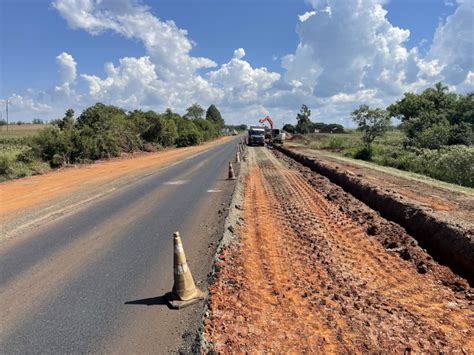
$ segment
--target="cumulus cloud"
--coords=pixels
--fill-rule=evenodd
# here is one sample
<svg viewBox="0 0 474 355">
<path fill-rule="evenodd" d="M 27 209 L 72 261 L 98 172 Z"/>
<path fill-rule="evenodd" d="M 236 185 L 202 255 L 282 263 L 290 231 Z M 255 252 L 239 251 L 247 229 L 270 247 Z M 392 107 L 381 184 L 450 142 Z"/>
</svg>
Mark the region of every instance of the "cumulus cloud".
<svg viewBox="0 0 474 355">
<path fill-rule="evenodd" d="M 76 66 L 77 64 L 73 57 L 69 53 L 63 52 L 56 57 L 56 61 L 58 66 L 58 70 L 61 82 L 61 84 L 55 87 L 55 92 L 61 92 L 67 95 L 71 94 L 71 86 L 74 82 L 77 76 Z"/>
<path fill-rule="evenodd" d="M 286 69 L 285 78 L 288 82 L 296 80 L 313 89 L 315 95 L 325 97 L 331 96 L 340 92 L 351 93 L 369 87 L 396 92 L 400 91 L 407 78 L 404 74 L 408 65 L 415 65 L 416 51 L 408 52 L 404 45 L 409 37 L 410 31 L 393 26 L 386 18 L 386 12 L 379 1 L 373 0 L 332 0 L 331 2 L 311 1 L 316 8 L 313 15 L 298 24 L 297 30 L 300 40 L 295 53 L 284 57 L 283 64 Z M 319 9 L 322 4 L 324 8 Z"/>
<path fill-rule="evenodd" d="M 427 60 L 435 61 L 438 63 L 440 79 L 449 84 L 456 85 L 463 83 L 466 79 L 470 72 L 474 72 L 474 49 L 473 40 L 474 18 L 474 8 L 472 0 L 467 1 L 458 1 L 459 5 L 453 15 L 449 16 L 445 22 L 441 22 L 435 32 L 432 44 L 427 56 Z"/>
<path fill-rule="evenodd" d="M 140 0 L 53 0 L 52 4 L 71 28 L 87 31 L 92 37 L 111 32 L 143 43 L 144 53 L 140 57 L 109 58 L 112 62 L 104 64 L 104 72 L 78 74 L 76 62 L 71 54 L 64 52 L 56 57 L 60 81 L 47 92 L 31 92 L 14 96 L 19 105 L 32 112 L 63 112 L 67 107 L 82 108 L 98 101 L 121 106 L 127 109 L 141 108 L 160 110 L 169 107 L 181 112 L 194 101 L 202 105 L 217 104 L 227 119 L 236 124 L 248 116 L 247 124 L 269 113 L 278 124 L 293 122 L 295 115 L 302 103 L 309 105 L 313 112 L 312 119 L 345 123 L 352 109 L 362 103 L 383 106 L 398 98 L 404 91 L 421 90 L 441 80 L 460 92 L 472 91 L 474 78 L 472 32 L 473 11 L 472 0 L 457 0 L 456 11 L 438 25 L 432 43 L 427 50 L 405 47 L 410 35 L 409 30 L 397 27 L 389 22 L 383 0 L 307 0 L 312 8 L 295 19 L 298 44 L 294 51 L 282 58 L 282 74 L 271 71 L 264 67 L 254 67 L 246 60 L 244 47 L 235 49 L 228 62 L 219 65 L 210 58 L 192 56 L 192 50 L 196 44 L 190 39 L 186 30 L 180 28 L 172 21 L 164 21 L 155 16 Z M 75 93 L 80 81 L 85 82 L 88 89 L 86 93 Z"/>
<path fill-rule="evenodd" d="M 187 31 L 177 27 L 173 21 L 162 21 L 149 12 L 149 8 L 133 0 L 54 0 L 53 5 L 72 28 L 85 30 L 94 36 L 108 30 L 116 32 L 128 38 L 135 38 L 142 42 L 151 60 L 155 65 L 156 72 L 162 78 L 170 80 L 183 79 L 193 74 L 197 69 L 215 67 L 216 63 L 210 59 L 202 57 L 193 57 L 189 53 L 195 44 L 187 36 Z"/>
<path fill-rule="evenodd" d="M 40 102 L 40 99 L 36 100 L 31 94 L 33 94 L 30 92 L 23 96 L 22 95 L 14 94 L 9 97 L 9 100 L 14 111 L 15 112 L 27 112 L 40 113 L 49 112 L 52 108 L 50 105 Z"/>
<path fill-rule="evenodd" d="M 252 68 L 248 62 L 242 59 L 245 55 L 245 51 L 241 48 L 235 50 L 233 58 L 227 63 L 223 65 L 218 69 L 209 73 L 210 82 L 217 87 L 222 89 L 224 93 L 224 97 L 228 103 L 234 103 L 241 102 L 252 103 L 258 100 L 262 100 L 262 96 L 274 83 L 280 79 L 280 74 L 273 72 L 269 72 L 266 67 L 258 68 Z"/>
</svg>

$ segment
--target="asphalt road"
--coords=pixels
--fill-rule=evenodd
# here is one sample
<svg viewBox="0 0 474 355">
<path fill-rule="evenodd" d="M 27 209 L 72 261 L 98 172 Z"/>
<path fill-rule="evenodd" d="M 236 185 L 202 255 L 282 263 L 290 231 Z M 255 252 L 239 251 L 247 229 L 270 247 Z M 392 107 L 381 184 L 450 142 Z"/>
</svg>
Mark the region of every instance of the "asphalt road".
<svg viewBox="0 0 474 355">
<path fill-rule="evenodd" d="M 1 307 L 0 330 L 0 352 L 5 353 L 127 352 L 163 352 L 177 350 L 183 343 L 189 347 L 194 339 L 202 310 L 202 303 L 179 311 L 169 309 L 161 296 L 170 291 L 173 283 L 172 256 L 172 232 L 180 230 L 189 264 L 197 283 L 204 289 L 217 242 L 222 232 L 224 213 L 217 213 L 228 206 L 235 182 L 226 180 L 228 161 L 234 158 L 237 139 L 216 146 L 136 181 L 65 216 L 47 223 L 27 233 L 0 244 L 0 303 Z"/>
</svg>

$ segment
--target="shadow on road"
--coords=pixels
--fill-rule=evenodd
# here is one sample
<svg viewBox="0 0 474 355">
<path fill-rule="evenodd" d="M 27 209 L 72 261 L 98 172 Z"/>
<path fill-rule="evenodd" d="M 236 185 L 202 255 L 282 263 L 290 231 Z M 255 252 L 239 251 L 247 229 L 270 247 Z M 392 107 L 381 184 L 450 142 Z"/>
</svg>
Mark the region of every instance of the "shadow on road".
<svg viewBox="0 0 474 355">
<path fill-rule="evenodd" d="M 150 306 L 161 305 L 165 305 L 169 307 L 171 310 L 171 308 L 166 300 L 166 295 L 162 295 L 162 296 L 155 297 L 142 299 L 125 302 L 126 305 L 143 305 Z"/>
</svg>

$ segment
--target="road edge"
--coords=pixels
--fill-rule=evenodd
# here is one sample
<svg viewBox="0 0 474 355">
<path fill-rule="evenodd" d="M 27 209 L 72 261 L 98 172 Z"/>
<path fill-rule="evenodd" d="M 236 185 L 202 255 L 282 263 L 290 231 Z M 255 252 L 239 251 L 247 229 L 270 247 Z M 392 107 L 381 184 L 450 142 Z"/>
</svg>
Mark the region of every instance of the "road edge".
<svg viewBox="0 0 474 355">
<path fill-rule="evenodd" d="M 211 271 L 208 276 L 208 286 L 214 283 L 220 269 L 219 264 L 225 262 L 221 257 L 224 250 L 230 245 L 239 241 L 239 236 L 237 232 L 244 223 L 243 213 L 244 181 L 248 172 L 248 165 L 246 161 L 241 161 L 240 165 L 236 168 L 237 178 L 229 208 L 224 224 L 224 230 L 218 245 L 213 259 Z M 197 347 L 199 353 L 213 353 L 213 346 L 212 342 L 206 339 L 204 329 L 205 321 L 212 315 L 209 308 L 210 294 L 208 289 L 208 296 L 205 303 L 204 310 L 198 335 L 198 339 L 196 339 Z"/>
</svg>

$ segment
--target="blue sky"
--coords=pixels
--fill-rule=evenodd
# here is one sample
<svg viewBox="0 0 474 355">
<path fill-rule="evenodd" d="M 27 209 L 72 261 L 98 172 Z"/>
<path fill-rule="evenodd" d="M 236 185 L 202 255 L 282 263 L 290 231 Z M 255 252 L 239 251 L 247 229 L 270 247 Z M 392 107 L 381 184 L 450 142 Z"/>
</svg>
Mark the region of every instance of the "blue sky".
<svg viewBox="0 0 474 355">
<path fill-rule="evenodd" d="M 302 102 L 312 107 L 315 120 L 344 122 L 351 109 L 363 103 L 382 106 L 397 98 L 406 90 L 418 91 L 442 79 L 454 90 L 461 92 L 472 90 L 472 40 L 466 34 L 473 34 L 472 13 L 472 0 L 393 0 L 389 1 L 363 0 L 359 3 L 353 0 L 238 0 L 181 0 L 146 1 L 126 0 L 53 0 L 1 0 L 0 5 L 0 43 L 1 57 L 0 97 L 12 99 L 12 119 L 30 120 L 36 117 L 51 119 L 58 117 L 70 106 L 79 111 L 97 100 L 130 109 L 139 108 L 161 110 L 171 107 L 180 113 L 195 100 L 205 106 L 216 102 L 230 122 L 251 122 L 263 114 L 272 114 L 279 123 L 291 121 Z M 450 41 L 461 43 L 454 56 Z M 108 73 L 104 69 L 105 63 L 112 63 L 114 69 Z M 461 68 L 455 73 L 446 69 L 457 65 Z M 157 33 L 157 39 L 149 40 L 150 33 Z M 309 19 L 298 19 L 307 12 Z M 204 58 L 197 65 L 194 58 Z M 170 19 L 175 25 L 166 25 Z"/>
</svg>

